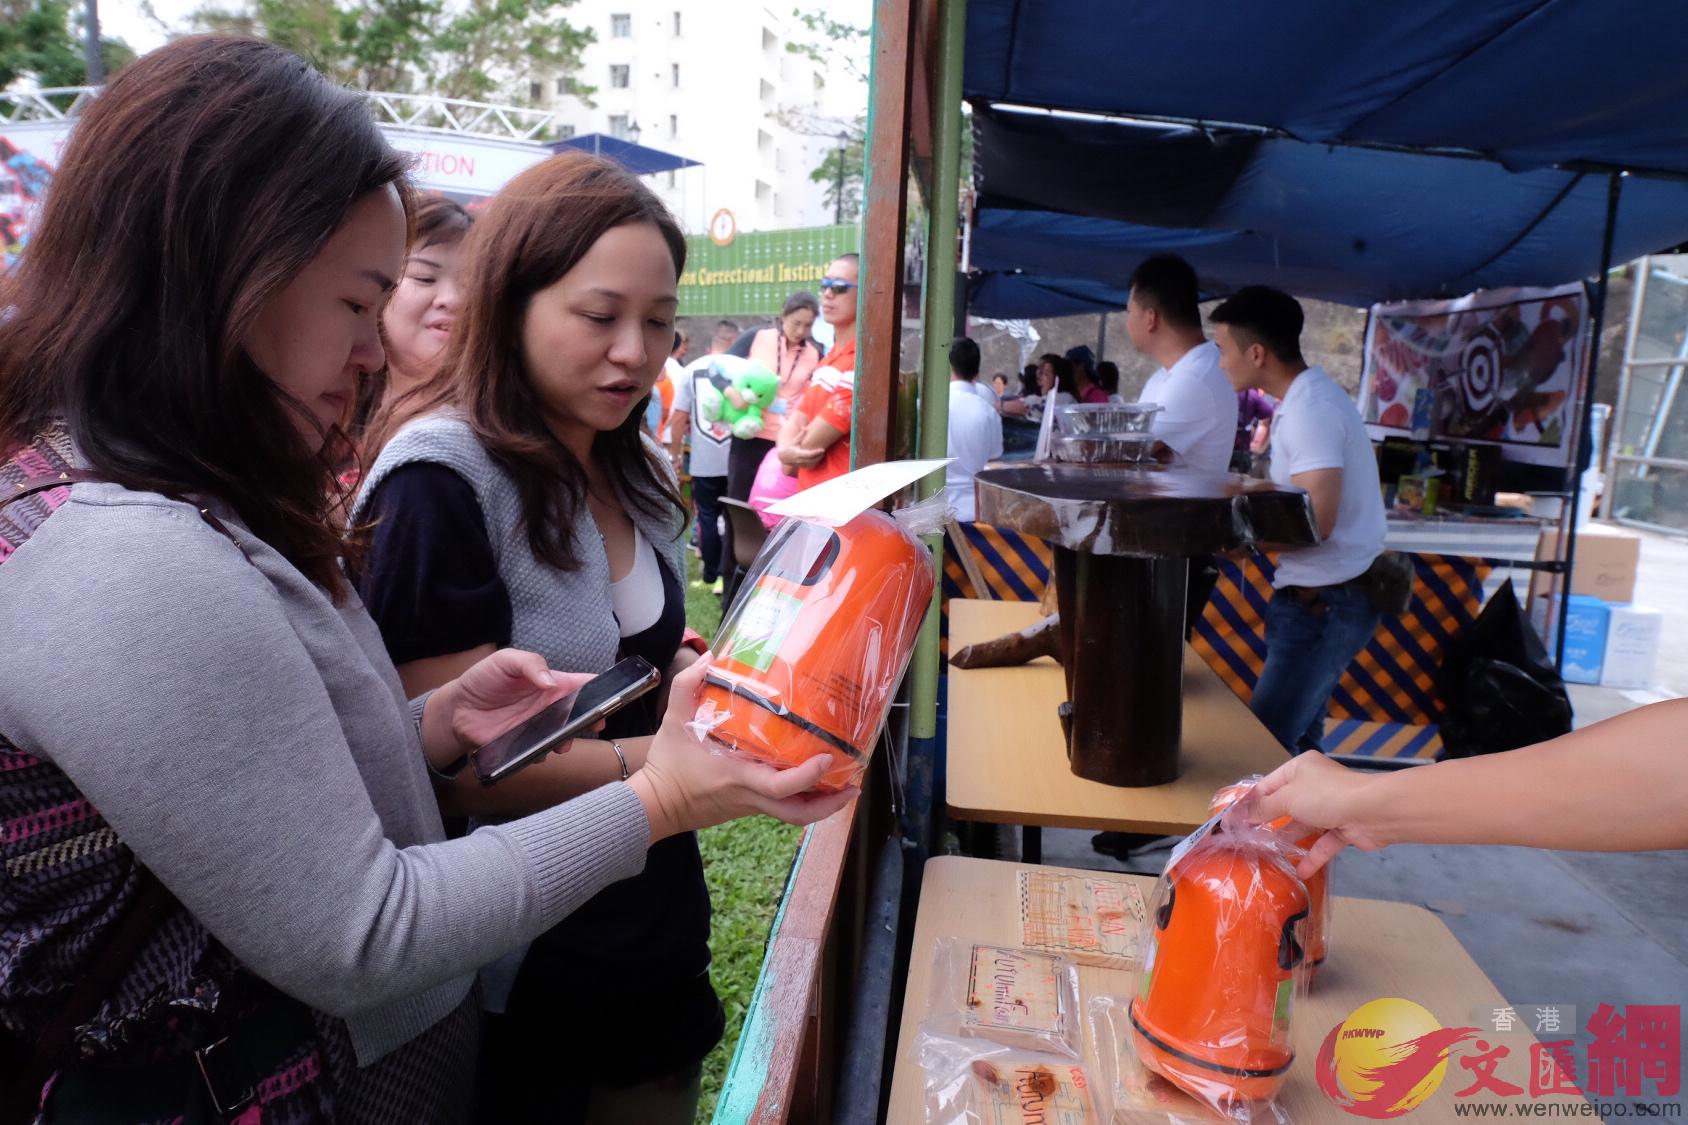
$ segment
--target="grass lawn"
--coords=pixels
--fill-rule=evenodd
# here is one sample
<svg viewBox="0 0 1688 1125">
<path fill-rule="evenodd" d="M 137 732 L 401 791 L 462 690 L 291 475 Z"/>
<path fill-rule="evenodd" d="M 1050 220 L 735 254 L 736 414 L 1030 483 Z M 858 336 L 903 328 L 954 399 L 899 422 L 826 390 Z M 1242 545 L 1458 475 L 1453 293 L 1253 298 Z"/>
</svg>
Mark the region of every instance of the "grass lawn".
<svg viewBox="0 0 1688 1125">
<path fill-rule="evenodd" d="M 697 1121 L 709 1123 L 747 1011 L 764 956 L 769 930 L 781 897 L 802 830 L 765 817 L 753 817 L 699 832 L 706 878 L 714 905 L 710 944 L 713 955 L 712 979 L 726 1011 L 726 1031 L 722 1042 L 705 1062 Z M 700 579 L 699 560 L 688 551 L 687 622 L 695 631 L 712 640 L 720 620 L 720 599 L 707 588 L 692 583 Z"/>
</svg>

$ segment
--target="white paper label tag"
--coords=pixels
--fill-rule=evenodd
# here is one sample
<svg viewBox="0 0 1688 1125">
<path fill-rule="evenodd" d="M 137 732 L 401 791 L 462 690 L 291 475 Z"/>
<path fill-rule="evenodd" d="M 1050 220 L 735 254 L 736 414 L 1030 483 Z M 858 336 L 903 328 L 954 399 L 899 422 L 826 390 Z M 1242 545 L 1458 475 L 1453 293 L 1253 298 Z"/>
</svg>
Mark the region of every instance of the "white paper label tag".
<svg viewBox="0 0 1688 1125">
<path fill-rule="evenodd" d="M 862 468 L 812 487 L 769 506 L 766 510 L 776 516 L 803 519 L 830 527 L 842 526 L 887 497 L 935 472 L 942 470 L 953 458 L 886 462 Z"/>
<path fill-rule="evenodd" d="M 1223 817 L 1225 810 L 1221 810 L 1200 826 L 1173 849 L 1163 870 L 1163 878 L 1167 876 L 1181 859 L 1196 845 L 1210 833 Z"/>
</svg>

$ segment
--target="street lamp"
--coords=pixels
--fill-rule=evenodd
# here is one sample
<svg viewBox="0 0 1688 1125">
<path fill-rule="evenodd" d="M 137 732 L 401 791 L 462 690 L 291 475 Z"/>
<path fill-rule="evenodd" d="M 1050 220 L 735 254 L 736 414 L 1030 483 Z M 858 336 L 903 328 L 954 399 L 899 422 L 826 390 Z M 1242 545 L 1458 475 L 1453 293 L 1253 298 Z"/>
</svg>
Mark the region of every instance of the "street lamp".
<svg viewBox="0 0 1688 1125">
<path fill-rule="evenodd" d="M 84 55 L 86 83 L 91 86 L 102 85 L 105 80 L 104 65 L 100 44 L 100 26 L 98 10 L 98 0 L 86 0 L 84 22 Z"/>
<path fill-rule="evenodd" d="M 843 221 L 842 216 L 842 209 L 844 194 L 846 150 L 850 135 L 845 131 L 841 130 L 838 135 L 837 185 L 835 199 L 835 225 L 841 225 Z"/>
<path fill-rule="evenodd" d="M 641 127 L 636 122 L 632 122 L 627 130 L 627 137 L 633 145 L 639 144 L 642 133 Z"/>
</svg>

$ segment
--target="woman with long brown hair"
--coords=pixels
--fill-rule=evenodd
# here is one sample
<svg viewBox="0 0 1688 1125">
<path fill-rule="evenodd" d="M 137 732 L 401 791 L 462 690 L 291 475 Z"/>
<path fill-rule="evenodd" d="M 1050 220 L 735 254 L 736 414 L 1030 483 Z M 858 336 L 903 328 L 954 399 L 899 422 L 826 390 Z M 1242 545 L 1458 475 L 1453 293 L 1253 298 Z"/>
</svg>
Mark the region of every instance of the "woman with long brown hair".
<svg viewBox="0 0 1688 1125">
<path fill-rule="evenodd" d="M 763 431 L 746 439 L 736 435 L 731 439 L 727 496 L 745 502 L 763 460 L 779 438 L 783 423 L 801 398 L 823 356 L 810 332 L 821 311 L 818 300 L 811 292 L 797 291 L 788 296 L 775 327 L 758 330 L 751 337 L 745 354 L 778 375 L 779 389 L 775 408 L 764 413 Z"/>
<path fill-rule="evenodd" d="M 484 208 L 465 246 L 464 298 L 456 329 L 435 378 L 406 401 L 364 484 L 357 516 L 374 527 L 360 588 L 410 691 L 427 690 L 512 643 L 538 652 L 556 666 L 598 673 L 634 655 L 673 675 L 682 667 L 684 510 L 667 460 L 641 430 L 642 413 L 671 345 L 686 242 L 671 215 L 640 181 L 609 161 L 574 152 L 549 159 L 517 176 Z M 691 1122 L 702 1060 L 721 1036 L 723 1015 L 708 978 L 709 899 L 695 838 L 680 835 L 652 848 L 643 873 L 602 892 L 532 946 L 484 975 L 489 1012 L 480 1111 L 488 1120 Z M 467 784 L 448 795 L 454 811 L 504 815 L 639 774 L 659 724 L 659 711 L 636 706 L 613 716 L 605 730 L 497 792 Z M 550 1090 L 523 1080 L 561 1057 L 588 1079 Z"/>
<path fill-rule="evenodd" d="M 0 860 L 0 1050 L 0 1110 L 55 1121 L 446 1122 L 465 1118 L 478 1030 L 472 991 L 476 968 L 541 934 L 600 889 L 640 871 L 649 843 L 756 809 L 806 821 L 840 803 L 799 796 L 821 769 L 774 774 L 704 753 L 684 730 L 696 674 L 677 683 L 674 709 L 636 777 L 517 821 L 445 842 L 429 771 L 456 768 L 467 751 L 581 683 L 533 654 L 507 649 L 409 701 L 374 627 L 343 574 L 336 475 L 345 441 L 338 428 L 358 382 L 385 362 L 376 321 L 404 258 L 408 206 L 402 166 L 357 95 L 333 87 L 294 54 L 252 39 L 177 40 L 126 68 L 84 112 L 68 144 L 34 240 L 0 301 L 0 669 Z"/>
</svg>

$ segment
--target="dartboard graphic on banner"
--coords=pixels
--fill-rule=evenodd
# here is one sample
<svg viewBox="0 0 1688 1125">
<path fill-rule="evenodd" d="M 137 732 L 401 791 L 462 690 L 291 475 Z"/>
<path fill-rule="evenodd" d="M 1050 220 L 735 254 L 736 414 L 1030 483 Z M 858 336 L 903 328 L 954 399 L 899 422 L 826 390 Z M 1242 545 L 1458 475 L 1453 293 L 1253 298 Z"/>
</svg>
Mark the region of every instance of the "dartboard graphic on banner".
<svg viewBox="0 0 1688 1125">
<path fill-rule="evenodd" d="M 1566 464 L 1569 454 L 1570 406 L 1583 377 L 1587 354 L 1588 300 L 1581 283 L 1550 289 L 1489 290 L 1450 301 L 1418 301 L 1374 305 L 1368 328 L 1361 391 L 1361 411 L 1376 438 L 1413 431 L 1415 403 L 1429 393 L 1429 438 L 1495 443 L 1503 448 L 1507 457 L 1539 464 Z"/>
<path fill-rule="evenodd" d="M 1496 333 L 1490 328 L 1485 327 L 1467 341 L 1464 348 L 1459 371 L 1459 379 L 1466 409 L 1475 414 L 1483 414 L 1490 410 L 1494 404 L 1501 359 L 1501 343 Z"/>
</svg>

